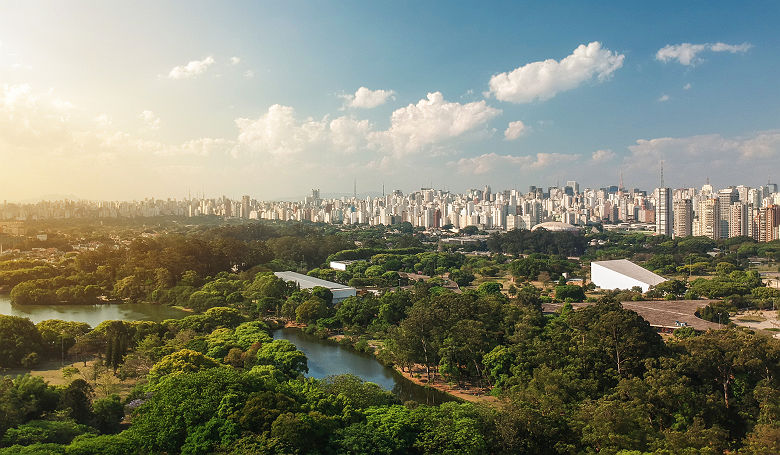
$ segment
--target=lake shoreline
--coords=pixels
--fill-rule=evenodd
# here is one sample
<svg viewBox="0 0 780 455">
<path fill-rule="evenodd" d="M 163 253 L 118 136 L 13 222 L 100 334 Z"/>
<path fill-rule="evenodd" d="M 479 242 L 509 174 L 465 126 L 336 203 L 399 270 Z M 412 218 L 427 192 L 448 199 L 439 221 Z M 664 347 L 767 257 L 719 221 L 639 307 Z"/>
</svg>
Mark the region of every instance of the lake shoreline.
<svg viewBox="0 0 780 455">
<path fill-rule="evenodd" d="M 372 352 L 366 352 L 356 349 L 353 342 L 346 343 L 341 340 L 348 338 L 344 335 L 330 335 L 326 338 L 321 338 L 315 335 L 307 334 L 320 340 L 344 347 L 357 354 L 371 357 L 384 366 L 390 368 L 399 376 L 405 380 L 420 387 L 432 389 L 450 396 L 456 399 L 476 403 L 487 403 L 494 404 L 500 401 L 495 396 L 480 392 L 480 388 L 467 386 L 463 387 L 447 383 L 436 373 L 432 374 L 432 383 L 428 383 L 425 374 L 424 366 L 420 365 L 416 365 L 412 367 L 412 371 L 402 371 L 397 364 L 388 365 L 380 361 L 377 355 L 378 351 L 374 345 Z M 291 321 L 287 321 L 284 325 L 285 328 L 298 330 L 305 333 L 306 324 L 299 323 Z"/>
<path fill-rule="evenodd" d="M 0 315 L 7 315 L 27 318 L 36 324 L 44 320 L 55 319 L 74 322 L 84 322 L 94 327 L 107 320 L 148 321 L 162 322 L 167 319 L 179 319 L 185 317 L 191 313 L 162 304 L 156 303 L 114 303 L 80 304 L 40 305 L 14 305 L 7 294 L 0 294 Z"/>
<path fill-rule="evenodd" d="M 412 380 L 401 374 L 398 370 L 379 361 L 375 355 L 355 349 L 351 343 L 339 342 L 331 338 L 324 338 L 311 334 L 306 333 L 301 327 L 290 326 L 274 330 L 274 339 L 286 339 L 295 344 L 297 348 L 305 353 L 310 361 L 310 370 L 308 376 L 321 379 L 331 375 L 350 373 L 362 378 L 366 381 L 375 383 L 384 389 L 390 391 L 400 399 L 405 402 L 410 400 L 429 405 L 439 404 L 450 401 L 463 401 L 459 397 L 441 390 Z"/>
</svg>

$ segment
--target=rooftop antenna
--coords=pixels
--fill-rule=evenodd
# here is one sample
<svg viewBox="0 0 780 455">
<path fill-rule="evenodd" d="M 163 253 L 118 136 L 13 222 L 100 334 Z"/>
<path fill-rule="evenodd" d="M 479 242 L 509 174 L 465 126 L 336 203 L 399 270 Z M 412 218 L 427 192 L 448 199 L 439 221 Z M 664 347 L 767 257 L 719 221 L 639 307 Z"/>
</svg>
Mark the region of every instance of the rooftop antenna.
<svg viewBox="0 0 780 455">
<path fill-rule="evenodd" d="M 356 179 L 355 177 L 353 184 L 353 198 L 356 199 L 357 199 L 356 184 Z"/>
<path fill-rule="evenodd" d="M 619 189 L 622 190 L 624 189 L 623 174 L 622 169 L 619 169 Z"/>
<path fill-rule="evenodd" d="M 663 166 L 664 162 L 662 159 L 660 162 L 660 188 L 664 188 L 664 183 Z"/>
</svg>

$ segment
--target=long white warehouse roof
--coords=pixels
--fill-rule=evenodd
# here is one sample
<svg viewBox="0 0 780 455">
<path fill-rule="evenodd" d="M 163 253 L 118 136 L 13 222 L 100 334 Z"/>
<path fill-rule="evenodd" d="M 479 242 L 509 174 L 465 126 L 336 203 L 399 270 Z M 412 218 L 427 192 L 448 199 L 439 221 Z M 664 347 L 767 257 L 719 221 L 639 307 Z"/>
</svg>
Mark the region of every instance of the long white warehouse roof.
<svg viewBox="0 0 780 455">
<path fill-rule="evenodd" d="M 343 290 L 353 289 L 355 288 L 338 283 L 328 281 L 291 271 L 285 271 L 283 272 L 274 272 L 274 275 L 285 281 L 294 281 L 303 289 L 310 289 L 318 286 L 327 288 L 332 291 L 335 290 Z"/>
<path fill-rule="evenodd" d="M 666 279 L 632 262 L 625 259 L 618 260 L 598 261 L 592 262 L 592 265 L 597 265 L 612 271 L 626 276 L 649 285 L 654 286 L 662 282 L 666 281 Z"/>
</svg>

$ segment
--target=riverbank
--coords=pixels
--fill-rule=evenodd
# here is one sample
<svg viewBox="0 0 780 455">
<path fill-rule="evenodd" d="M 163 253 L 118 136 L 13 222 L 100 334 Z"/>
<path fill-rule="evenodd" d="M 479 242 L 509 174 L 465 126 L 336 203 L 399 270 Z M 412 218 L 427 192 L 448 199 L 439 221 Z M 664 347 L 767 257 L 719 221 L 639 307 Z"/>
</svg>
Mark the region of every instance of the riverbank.
<svg viewBox="0 0 780 455">
<path fill-rule="evenodd" d="M 395 365 L 392 366 L 398 373 L 408 380 L 418 385 L 425 387 L 430 387 L 465 401 L 476 403 L 486 403 L 495 404 L 500 401 L 497 397 L 484 393 L 481 388 L 472 386 L 461 387 L 457 385 L 449 384 L 437 373 L 432 374 L 432 383 L 428 383 L 424 365 L 415 364 L 410 371 L 403 371 Z"/>
<path fill-rule="evenodd" d="M 342 334 L 330 334 L 326 337 L 319 336 L 318 338 L 336 343 L 362 354 L 368 354 L 380 363 L 392 369 L 406 380 L 418 386 L 431 388 L 461 400 L 476 403 L 499 403 L 498 398 L 487 393 L 483 388 L 473 385 L 466 385 L 462 386 L 448 382 L 438 373 L 432 373 L 432 381 L 428 383 L 424 365 L 415 364 L 410 371 L 403 371 L 398 365 L 388 364 L 386 360 L 381 358 L 379 354 L 382 348 L 382 342 L 378 340 L 370 340 L 361 348 L 356 345 L 361 341 Z M 307 325 L 293 321 L 284 321 L 283 327 L 297 329 L 306 333 Z"/>
</svg>

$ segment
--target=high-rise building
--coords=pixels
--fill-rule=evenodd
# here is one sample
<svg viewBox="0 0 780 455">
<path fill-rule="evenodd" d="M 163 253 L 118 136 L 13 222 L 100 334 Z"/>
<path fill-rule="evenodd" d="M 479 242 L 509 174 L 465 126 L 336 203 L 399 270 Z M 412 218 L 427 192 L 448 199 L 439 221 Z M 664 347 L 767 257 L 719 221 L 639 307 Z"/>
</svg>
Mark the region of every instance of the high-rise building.
<svg viewBox="0 0 780 455">
<path fill-rule="evenodd" d="M 671 188 L 658 188 L 658 199 L 655 213 L 656 225 L 656 234 L 661 235 L 666 235 L 671 236 L 673 232 L 672 192 Z"/>
<path fill-rule="evenodd" d="M 775 205 L 771 205 L 757 210 L 752 222 L 753 226 L 752 233 L 754 238 L 760 242 L 767 242 L 780 239 L 780 206 Z"/>
<path fill-rule="evenodd" d="M 720 225 L 720 200 L 715 198 L 711 199 L 707 198 L 700 201 L 698 205 L 697 217 L 697 235 L 705 236 L 715 240 L 719 239 L 721 230 Z"/>
<path fill-rule="evenodd" d="M 734 187 L 720 190 L 718 193 L 719 205 L 719 238 L 729 238 L 729 233 L 730 209 L 731 204 L 739 201 L 739 194 Z"/>
<path fill-rule="evenodd" d="M 685 237 L 693 235 L 693 205 L 691 199 L 682 199 L 680 200 L 674 201 L 674 212 L 673 216 L 674 232 L 674 237 Z"/>
<path fill-rule="evenodd" d="M 249 219 L 250 203 L 250 196 L 246 195 L 245 194 L 242 198 L 241 211 L 241 217 L 245 219 Z"/>
<path fill-rule="evenodd" d="M 730 214 L 729 225 L 729 237 L 748 236 L 748 208 L 747 204 L 738 202 L 732 204 L 729 209 Z"/>
</svg>

